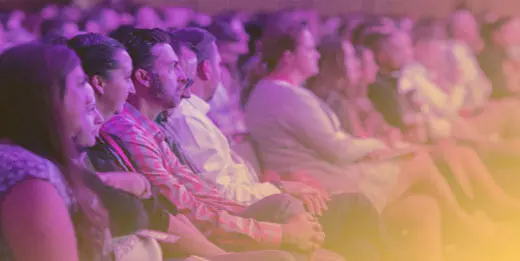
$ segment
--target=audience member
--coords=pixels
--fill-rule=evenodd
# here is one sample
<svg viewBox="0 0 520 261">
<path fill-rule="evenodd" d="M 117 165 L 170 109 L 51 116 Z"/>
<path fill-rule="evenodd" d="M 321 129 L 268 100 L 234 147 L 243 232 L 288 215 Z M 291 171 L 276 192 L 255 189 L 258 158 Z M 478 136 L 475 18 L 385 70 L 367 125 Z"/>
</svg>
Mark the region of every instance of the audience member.
<svg viewBox="0 0 520 261">
<path fill-rule="evenodd" d="M 11 48 L 0 57 L 0 74 L 6 85 L 2 89 L 0 111 L 5 120 L 12 123 L 1 130 L 2 144 L 1 160 L 3 169 L 2 192 L 2 260 L 110 260 L 110 250 L 106 248 L 106 212 L 96 196 L 84 182 L 83 173 L 73 166 L 70 156 L 75 154 L 72 144 L 72 138 L 79 129 L 86 110 L 86 84 L 79 60 L 74 52 L 65 47 L 36 44 L 29 44 Z"/>
<path fill-rule="evenodd" d="M 484 47 L 484 43 L 480 35 L 479 25 L 473 13 L 469 10 L 465 8 L 460 8 L 453 13 L 449 20 L 448 28 L 449 30 L 449 35 L 455 40 L 469 47 L 474 55 L 478 55 L 482 51 Z"/>
<path fill-rule="evenodd" d="M 228 137 L 245 132 L 245 127 L 243 121 L 243 117 L 240 105 L 240 98 L 243 88 L 243 75 L 240 74 L 240 69 L 238 66 L 239 57 L 248 53 L 248 46 L 249 36 L 245 31 L 243 22 L 240 20 L 239 13 L 231 12 L 215 18 L 212 24 L 208 27 L 208 31 L 216 37 L 216 42 L 220 53 L 222 57 L 221 70 L 222 76 L 221 80 L 222 84 L 217 90 L 214 99 L 211 100 L 211 110 L 209 114 L 219 127 Z"/>
<path fill-rule="evenodd" d="M 483 29 L 483 34 L 485 38 L 486 47 L 478 57 L 481 66 L 486 75 L 491 81 L 493 87 L 492 98 L 497 99 L 503 98 L 515 95 L 518 91 L 520 84 L 516 76 L 517 72 L 514 68 L 515 50 L 520 44 L 520 40 L 512 33 L 516 31 L 520 28 L 520 18 L 512 17 L 514 18 L 505 18 L 490 24 L 486 24 Z"/>
</svg>

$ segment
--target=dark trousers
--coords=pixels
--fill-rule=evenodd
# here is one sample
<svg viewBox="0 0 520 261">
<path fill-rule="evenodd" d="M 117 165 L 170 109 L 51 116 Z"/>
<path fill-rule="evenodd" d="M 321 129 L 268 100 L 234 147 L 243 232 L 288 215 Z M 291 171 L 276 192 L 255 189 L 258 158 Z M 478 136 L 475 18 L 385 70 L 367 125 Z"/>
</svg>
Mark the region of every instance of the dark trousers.
<svg viewBox="0 0 520 261">
<path fill-rule="evenodd" d="M 349 260 L 363 261 L 361 260 L 374 261 L 380 260 L 382 252 L 379 216 L 377 212 L 368 199 L 361 195 L 355 194 L 343 194 L 334 196 L 328 203 L 328 209 L 319 219 L 326 236 L 323 248 L 336 252 Z M 253 218 L 257 220 L 276 223 L 286 223 L 292 216 L 302 213 L 306 211 L 300 200 L 286 194 L 279 194 L 264 198 L 247 208 L 242 214 L 243 217 Z M 303 256 L 296 255 L 297 260 L 302 260 Z"/>
</svg>

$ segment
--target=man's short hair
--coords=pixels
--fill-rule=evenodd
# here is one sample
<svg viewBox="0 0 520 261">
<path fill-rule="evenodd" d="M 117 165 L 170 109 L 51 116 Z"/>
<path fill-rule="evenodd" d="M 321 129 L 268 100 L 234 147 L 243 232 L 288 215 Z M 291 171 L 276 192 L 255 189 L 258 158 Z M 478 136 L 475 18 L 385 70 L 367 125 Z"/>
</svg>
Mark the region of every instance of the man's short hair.
<svg viewBox="0 0 520 261">
<path fill-rule="evenodd" d="M 125 40 L 133 37 L 132 35 L 135 30 L 138 30 L 134 27 L 129 25 L 121 25 L 123 26 L 119 26 L 118 28 L 111 32 L 109 34 L 110 37 L 116 39 L 121 42 L 125 42 L 128 40 Z"/>
<path fill-rule="evenodd" d="M 208 60 L 212 59 L 214 57 L 214 53 L 213 43 L 215 43 L 216 39 L 212 34 L 205 30 L 197 28 L 187 28 L 174 31 L 170 35 L 173 41 L 177 41 L 186 44 L 189 48 L 195 52 L 199 61 Z"/>
<path fill-rule="evenodd" d="M 376 54 L 380 51 L 383 46 L 384 43 L 392 36 L 392 32 L 374 30 L 376 31 L 370 31 L 366 33 L 362 39 L 361 45 L 371 50 Z"/>
<path fill-rule="evenodd" d="M 134 70 L 138 69 L 142 69 L 149 70 L 153 67 L 153 63 L 156 58 L 152 53 L 153 47 L 160 44 L 170 44 L 170 38 L 167 32 L 160 29 L 137 29 L 132 31 L 130 35 L 118 36 L 125 39 L 115 39 L 123 44 L 128 52 L 132 59 Z"/>
</svg>

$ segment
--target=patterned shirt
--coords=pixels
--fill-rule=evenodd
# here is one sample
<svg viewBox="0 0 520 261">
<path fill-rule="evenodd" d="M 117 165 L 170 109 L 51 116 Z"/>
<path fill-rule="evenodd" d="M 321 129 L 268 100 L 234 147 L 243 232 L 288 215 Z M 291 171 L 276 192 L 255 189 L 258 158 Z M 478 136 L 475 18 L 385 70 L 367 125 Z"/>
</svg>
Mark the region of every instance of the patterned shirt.
<svg viewBox="0 0 520 261">
<path fill-rule="evenodd" d="M 75 203 L 69 188 L 67 184 L 56 165 L 45 159 L 17 145 L 0 144 L 0 177 L 0 198 L 3 200 L 16 185 L 26 180 L 36 179 L 45 181 L 53 185 L 69 209 L 72 217 L 75 207 Z M 0 227 L 0 260 L 9 261 L 14 260 L 14 258 Z"/>
<path fill-rule="evenodd" d="M 102 131 L 116 135 L 120 138 L 135 162 L 137 171 L 145 175 L 153 186 L 158 187 L 162 194 L 167 198 L 204 233 L 223 247 L 241 245 L 256 248 L 261 248 L 277 246 L 281 243 L 282 233 L 281 224 L 268 223 L 240 217 L 239 214 L 245 209 L 241 204 L 222 198 L 215 187 L 197 175 L 193 174 L 190 170 L 180 163 L 168 146 L 164 133 L 156 123 L 146 118 L 131 105 L 126 104 L 123 112 L 113 118 L 103 126 Z"/>
</svg>

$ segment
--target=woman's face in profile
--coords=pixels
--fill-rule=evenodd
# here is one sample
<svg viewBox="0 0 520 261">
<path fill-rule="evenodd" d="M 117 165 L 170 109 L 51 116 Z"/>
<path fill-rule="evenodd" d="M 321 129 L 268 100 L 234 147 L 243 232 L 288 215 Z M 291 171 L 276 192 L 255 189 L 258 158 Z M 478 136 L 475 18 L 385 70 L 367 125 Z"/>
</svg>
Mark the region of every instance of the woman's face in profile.
<svg viewBox="0 0 520 261">
<path fill-rule="evenodd" d="M 103 118 L 97 109 L 96 104 L 96 98 L 93 90 L 90 86 L 86 86 L 86 110 L 81 120 L 80 128 L 78 134 L 74 138 L 74 142 L 79 149 L 88 148 L 94 146 L 96 142 L 96 138 L 98 137 L 100 128 L 104 122 Z"/>
<path fill-rule="evenodd" d="M 65 88 L 63 113 L 64 113 L 63 117 L 70 135 L 72 137 L 76 136 L 80 132 L 85 116 L 86 118 L 87 104 L 87 88 L 91 88 L 87 80 L 87 78 L 81 66 L 78 64 L 76 68 L 75 68 L 67 75 L 65 83 Z"/>
<path fill-rule="evenodd" d="M 351 43 L 349 42 L 343 42 L 342 45 L 343 52 L 344 58 L 344 64 L 346 71 L 345 73 L 350 84 L 351 85 L 357 85 L 359 82 L 361 78 L 361 70 L 360 65 L 361 67 L 360 61 L 357 57 L 355 49 Z"/>
</svg>

